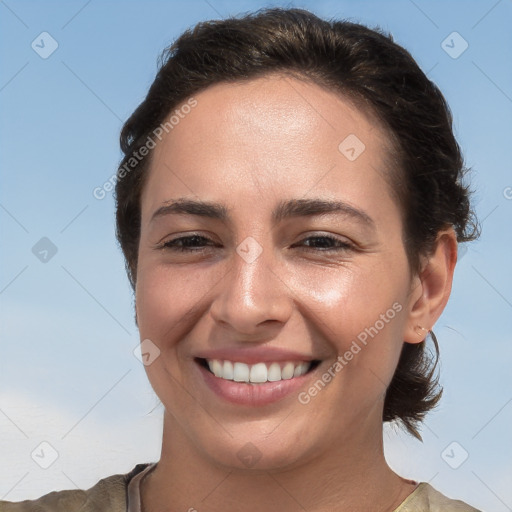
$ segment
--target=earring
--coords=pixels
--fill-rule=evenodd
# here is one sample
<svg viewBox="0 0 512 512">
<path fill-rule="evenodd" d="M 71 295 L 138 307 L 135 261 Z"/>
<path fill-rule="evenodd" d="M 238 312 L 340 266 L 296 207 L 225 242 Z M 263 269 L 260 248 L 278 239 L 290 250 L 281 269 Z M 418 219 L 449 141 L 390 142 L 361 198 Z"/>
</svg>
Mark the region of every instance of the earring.
<svg viewBox="0 0 512 512">
<path fill-rule="evenodd" d="M 425 336 L 432 332 L 431 331 L 431 330 L 424 328 L 423 326 L 417 325 L 415 328 L 416 333 L 420 336 L 424 333 L 425 333 Z M 421 329 L 424 332 L 419 332 L 418 333 L 418 329 Z"/>
</svg>

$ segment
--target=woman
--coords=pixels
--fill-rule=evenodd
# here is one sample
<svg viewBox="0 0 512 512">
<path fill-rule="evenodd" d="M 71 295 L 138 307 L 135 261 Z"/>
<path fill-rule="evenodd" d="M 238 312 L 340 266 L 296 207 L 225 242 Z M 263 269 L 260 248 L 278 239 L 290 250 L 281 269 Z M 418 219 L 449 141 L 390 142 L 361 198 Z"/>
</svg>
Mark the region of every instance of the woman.
<svg viewBox="0 0 512 512">
<path fill-rule="evenodd" d="M 439 401 L 440 391 L 425 341 L 432 328 L 448 301 L 459 243 L 476 238 L 466 187 L 462 186 L 463 161 L 451 127 L 451 115 L 441 93 L 426 77 L 409 54 L 388 36 L 353 23 L 324 21 L 303 10 L 271 9 L 241 18 L 202 23 L 182 35 L 168 50 L 150 92 L 124 126 L 120 140 L 125 157 L 119 168 L 116 187 L 117 232 L 134 292 L 143 359 L 150 382 L 165 408 L 162 451 L 159 463 L 137 465 L 130 474 L 109 476 L 87 491 L 61 491 L 20 503 L 0 502 L 1 511 L 257 511 L 475 511 L 473 507 L 445 497 L 425 482 L 413 482 L 394 473 L 384 460 L 382 422 L 398 421 L 417 438 L 420 421 Z"/>
</svg>

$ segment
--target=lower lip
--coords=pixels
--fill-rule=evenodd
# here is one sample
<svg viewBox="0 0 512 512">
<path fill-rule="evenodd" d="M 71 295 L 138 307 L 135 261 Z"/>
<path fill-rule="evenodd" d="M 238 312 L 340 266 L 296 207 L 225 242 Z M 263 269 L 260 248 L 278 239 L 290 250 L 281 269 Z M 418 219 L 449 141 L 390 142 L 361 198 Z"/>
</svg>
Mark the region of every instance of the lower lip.
<svg viewBox="0 0 512 512">
<path fill-rule="evenodd" d="M 196 366 L 198 367 L 205 382 L 212 391 L 220 397 L 229 402 L 240 405 L 257 406 L 262 406 L 277 402 L 299 390 L 314 372 L 309 372 L 300 376 L 285 380 L 255 384 L 228 380 L 217 377 L 200 364 L 195 362 Z"/>
</svg>

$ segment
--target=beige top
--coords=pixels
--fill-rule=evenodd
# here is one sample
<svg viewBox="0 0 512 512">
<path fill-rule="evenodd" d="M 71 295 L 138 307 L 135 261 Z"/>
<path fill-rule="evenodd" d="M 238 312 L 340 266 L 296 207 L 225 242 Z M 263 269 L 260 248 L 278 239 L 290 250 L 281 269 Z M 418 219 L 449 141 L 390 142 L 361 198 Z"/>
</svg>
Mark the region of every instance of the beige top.
<svg viewBox="0 0 512 512">
<path fill-rule="evenodd" d="M 138 464 L 130 473 L 113 475 L 105 478 L 89 489 L 85 490 L 70 490 L 54 491 L 34 500 L 28 500 L 17 502 L 0 501 L 0 512 L 141 512 L 140 485 L 141 479 L 155 467 L 156 463 Z M 413 492 L 394 512 L 481 512 L 476 509 L 460 501 L 451 500 L 437 491 L 427 483 L 423 482 Z"/>
<path fill-rule="evenodd" d="M 394 512 L 481 512 L 476 509 L 460 501 L 452 500 L 442 495 L 427 483 L 421 482 L 416 488 Z M 140 481 L 156 466 L 155 462 L 132 478 L 128 485 L 127 495 L 128 499 L 127 508 L 127 512 L 141 512 L 140 487 Z"/>
<path fill-rule="evenodd" d="M 140 487 L 140 483 L 144 476 L 148 473 L 155 467 L 156 467 L 156 463 L 151 463 L 148 467 L 138 474 L 131 479 L 128 485 L 127 492 L 127 512 L 141 512 Z"/>
</svg>

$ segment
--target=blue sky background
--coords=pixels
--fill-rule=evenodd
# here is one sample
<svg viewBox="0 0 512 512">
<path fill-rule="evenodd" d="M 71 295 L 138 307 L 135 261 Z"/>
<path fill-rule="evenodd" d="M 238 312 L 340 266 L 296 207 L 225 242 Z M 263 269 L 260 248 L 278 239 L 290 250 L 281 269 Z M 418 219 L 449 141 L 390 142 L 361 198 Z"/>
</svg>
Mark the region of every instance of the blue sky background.
<svg viewBox="0 0 512 512">
<path fill-rule="evenodd" d="M 139 340 L 133 317 L 133 299 L 114 234 L 114 202 L 111 194 L 98 201 L 92 191 L 111 177 L 121 157 L 117 139 L 123 122 L 143 98 L 154 77 L 158 54 L 182 32 L 200 20 L 224 17 L 271 5 L 304 7 L 323 17 L 345 18 L 390 31 L 398 43 L 406 47 L 444 93 L 453 111 L 456 133 L 472 172 L 475 208 L 483 224 L 483 236 L 464 251 L 457 268 L 451 301 L 435 328 L 441 347 L 441 368 L 445 394 L 440 408 L 429 416 L 423 430 L 424 444 L 386 428 L 386 450 L 391 465 L 404 476 L 428 481 L 443 492 L 489 512 L 512 511 L 512 384 L 509 367 L 512 360 L 512 273 L 510 269 L 512 204 L 512 6 L 511 0 L 451 1 L 333 1 L 273 2 L 202 0 L 182 2 L 102 1 L 42 1 L 0 0 L 0 168 L 1 172 L 0 209 L 1 244 L 0 257 L 1 345 L 0 372 L 0 499 L 20 500 L 58 489 L 90 486 L 106 475 L 130 471 L 135 463 L 159 460 L 162 410 L 133 351 Z M 49 32 L 59 48 L 45 60 L 30 47 L 42 32 Z M 458 58 L 451 58 L 441 43 L 456 30 L 469 46 Z M 41 468 L 32 452 L 41 453 L 40 442 L 48 442 L 59 458 L 47 469 Z M 46 263 L 39 260 L 31 249 L 45 236 L 58 250 Z M 463 48 L 464 41 L 455 36 L 451 55 Z"/>
</svg>

